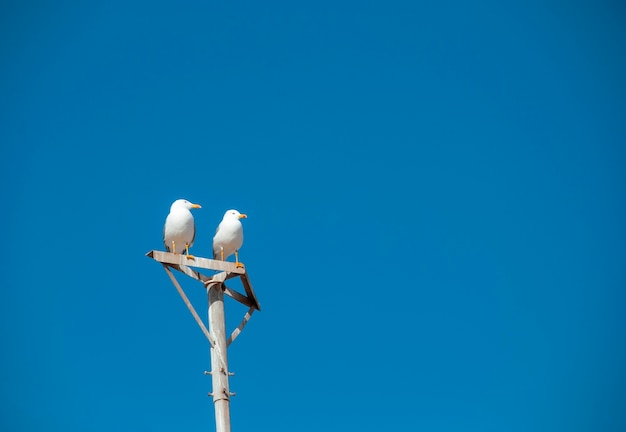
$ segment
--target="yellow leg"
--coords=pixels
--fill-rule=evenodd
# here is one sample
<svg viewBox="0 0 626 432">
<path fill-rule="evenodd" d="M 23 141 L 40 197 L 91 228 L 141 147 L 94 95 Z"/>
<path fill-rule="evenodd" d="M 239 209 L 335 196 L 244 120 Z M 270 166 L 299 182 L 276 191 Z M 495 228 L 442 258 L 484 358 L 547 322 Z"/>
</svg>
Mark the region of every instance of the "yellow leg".
<svg viewBox="0 0 626 432">
<path fill-rule="evenodd" d="M 190 244 L 186 243 L 186 258 L 189 259 L 195 259 L 195 257 L 194 256 L 189 254 L 189 245 Z"/>
<path fill-rule="evenodd" d="M 242 268 L 244 267 L 243 263 L 239 262 L 238 256 L 238 252 L 236 249 L 235 253 L 236 261 L 236 267 L 238 268 Z"/>
</svg>

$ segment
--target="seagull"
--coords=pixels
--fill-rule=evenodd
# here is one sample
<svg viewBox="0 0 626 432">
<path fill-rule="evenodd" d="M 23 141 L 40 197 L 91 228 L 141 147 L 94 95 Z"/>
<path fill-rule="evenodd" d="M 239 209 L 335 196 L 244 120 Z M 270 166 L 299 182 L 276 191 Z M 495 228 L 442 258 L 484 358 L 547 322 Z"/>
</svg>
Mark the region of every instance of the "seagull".
<svg viewBox="0 0 626 432">
<path fill-rule="evenodd" d="M 223 261 L 228 257 L 234 253 L 235 259 L 236 267 L 245 267 L 238 259 L 238 251 L 241 247 L 243 243 L 243 227 L 239 219 L 247 218 L 247 214 L 242 214 L 236 210 L 228 210 L 225 214 L 216 231 L 213 241 L 213 258 L 222 260 Z"/>
<path fill-rule="evenodd" d="M 164 246 L 168 252 L 176 253 L 177 243 L 181 249 L 185 248 L 187 259 L 194 259 L 194 256 L 189 254 L 189 249 L 193 244 L 195 237 L 196 230 L 193 216 L 190 210 L 196 208 L 201 208 L 199 204 L 194 204 L 184 199 L 178 199 L 171 204 L 170 211 L 165 222 L 163 236 Z"/>
</svg>

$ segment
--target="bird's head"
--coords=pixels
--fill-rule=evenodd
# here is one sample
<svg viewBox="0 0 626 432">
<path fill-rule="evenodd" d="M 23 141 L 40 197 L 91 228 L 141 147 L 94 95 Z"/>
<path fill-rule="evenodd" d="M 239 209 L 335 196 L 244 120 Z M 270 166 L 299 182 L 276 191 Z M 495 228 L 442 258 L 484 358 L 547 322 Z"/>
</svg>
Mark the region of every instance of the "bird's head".
<svg viewBox="0 0 626 432">
<path fill-rule="evenodd" d="M 243 214 L 236 210 L 232 209 L 226 212 L 224 216 L 224 219 L 230 218 L 234 219 L 238 219 L 247 218 L 247 214 Z"/>
<path fill-rule="evenodd" d="M 170 210 L 172 210 L 176 208 L 184 208 L 189 209 L 200 208 L 202 207 L 198 204 L 191 203 L 191 202 L 185 199 L 179 199 L 175 201 L 174 202 L 171 207 Z"/>
</svg>

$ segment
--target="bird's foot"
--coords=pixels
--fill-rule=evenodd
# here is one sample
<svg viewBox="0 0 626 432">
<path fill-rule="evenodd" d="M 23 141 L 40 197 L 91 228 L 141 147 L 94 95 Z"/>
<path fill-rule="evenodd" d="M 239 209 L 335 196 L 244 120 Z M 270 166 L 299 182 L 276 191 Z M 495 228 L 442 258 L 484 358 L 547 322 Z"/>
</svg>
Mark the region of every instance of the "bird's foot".
<svg viewBox="0 0 626 432">
<path fill-rule="evenodd" d="M 185 250 L 187 259 L 190 259 L 195 260 L 195 258 L 194 256 L 189 254 L 189 247 L 190 247 L 189 243 L 186 243 Z"/>
</svg>

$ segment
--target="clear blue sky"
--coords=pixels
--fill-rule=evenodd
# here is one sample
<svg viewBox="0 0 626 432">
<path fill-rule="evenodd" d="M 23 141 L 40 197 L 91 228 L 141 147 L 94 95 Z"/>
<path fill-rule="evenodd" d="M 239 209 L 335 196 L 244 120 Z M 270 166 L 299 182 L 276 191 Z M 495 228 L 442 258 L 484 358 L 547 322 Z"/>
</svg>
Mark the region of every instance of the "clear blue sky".
<svg viewBox="0 0 626 432">
<path fill-rule="evenodd" d="M 212 235 L 225 210 L 235 208 L 248 214 L 241 254 L 263 307 L 230 349 L 233 430 L 310 431 L 622 431 L 626 429 L 626 169 L 626 10 L 616 1 L 270 2 L 247 1 L 115 2 L 3 2 L 0 11 L 0 124 L 3 239 L 0 314 L 0 429 L 8 431 L 130 431 L 215 430 L 210 390 L 208 345 L 160 265 L 143 255 L 151 249 L 162 249 L 162 226 L 172 200 L 183 197 L 198 203 L 195 255 L 210 256 Z M 203 289 L 188 278 L 182 284 L 205 315 Z M 244 309 L 227 302 L 229 327 L 237 323 Z"/>
</svg>

